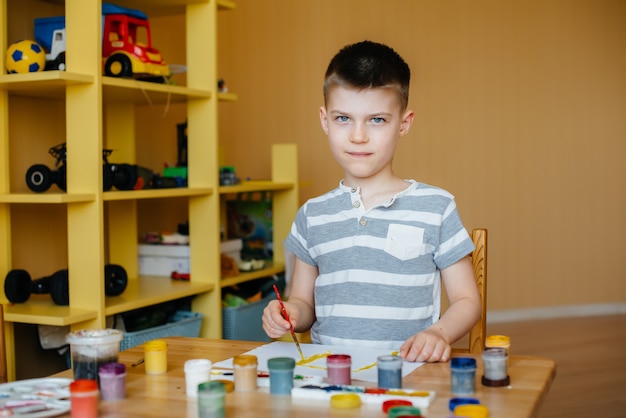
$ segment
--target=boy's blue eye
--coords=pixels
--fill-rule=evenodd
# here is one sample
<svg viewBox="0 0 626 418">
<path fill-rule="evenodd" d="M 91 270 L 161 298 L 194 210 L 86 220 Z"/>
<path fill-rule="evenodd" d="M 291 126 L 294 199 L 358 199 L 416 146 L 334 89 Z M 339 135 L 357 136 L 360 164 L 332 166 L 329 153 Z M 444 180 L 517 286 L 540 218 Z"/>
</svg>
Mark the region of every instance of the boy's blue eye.
<svg viewBox="0 0 626 418">
<path fill-rule="evenodd" d="M 337 120 L 341 122 L 345 122 L 349 120 L 350 119 L 346 116 L 339 116 L 338 115 Z"/>
<path fill-rule="evenodd" d="M 373 119 L 372 117 L 372 122 L 376 124 L 380 124 L 385 122 L 385 119 L 381 117 L 374 117 Z"/>
</svg>

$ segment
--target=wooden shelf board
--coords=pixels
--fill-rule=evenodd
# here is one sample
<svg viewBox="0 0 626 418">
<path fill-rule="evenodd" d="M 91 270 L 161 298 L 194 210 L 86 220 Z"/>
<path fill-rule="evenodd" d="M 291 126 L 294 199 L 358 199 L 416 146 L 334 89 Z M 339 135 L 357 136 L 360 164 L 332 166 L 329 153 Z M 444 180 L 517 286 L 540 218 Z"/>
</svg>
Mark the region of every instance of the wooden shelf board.
<svg viewBox="0 0 626 418">
<path fill-rule="evenodd" d="M 222 93 L 218 92 L 217 95 L 219 101 L 232 102 L 234 102 L 238 100 L 238 96 L 236 94 L 232 93 Z"/>
<path fill-rule="evenodd" d="M 44 203 L 57 204 L 86 202 L 95 201 L 95 194 L 89 193 L 11 193 L 9 194 L 0 194 L 0 202 L 5 203 Z"/>
<path fill-rule="evenodd" d="M 87 84 L 94 82 L 94 77 L 90 75 L 81 74 L 62 71 L 43 71 L 43 72 L 20 74 L 4 74 L 0 75 L 0 88 L 8 91 L 13 94 L 30 97 L 57 99 L 63 99 L 65 95 L 65 87 L 72 85 Z"/>
<path fill-rule="evenodd" d="M 249 272 L 242 273 L 235 277 L 223 278 L 220 283 L 220 285 L 222 288 L 235 285 L 241 283 L 260 278 L 271 276 L 284 272 L 284 264 L 280 263 L 266 262 L 265 268 Z"/>
<path fill-rule="evenodd" d="M 61 306 L 54 304 L 49 295 L 40 295 L 43 297 L 37 297 L 33 294 L 26 303 L 18 304 L 6 304 L 4 314 L 4 320 L 10 322 L 63 326 L 90 320 L 97 318 L 97 310 L 92 310 L 80 309 L 67 306 Z"/>
<path fill-rule="evenodd" d="M 211 98 L 212 94 L 208 91 L 173 85 L 150 82 L 140 81 L 132 79 L 107 77 L 102 77 L 103 93 L 103 98 L 104 102 L 126 102 L 130 101 L 139 105 L 145 105 L 169 103 L 183 102 L 192 99 L 206 99 Z"/>
<path fill-rule="evenodd" d="M 151 199 L 154 198 L 161 198 L 184 197 L 208 195 L 213 193 L 213 188 L 167 188 L 165 189 L 151 189 L 127 191 L 109 191 L 103 193 L 103 200 L 107 201 L 122 200 Z"/>
<path fill-rule="evenodd" d="M 282 182 L 264 181 L 243 181 L 239 184 L 219 187 L 219 194 L 225 194 L 260 191 L 285 190 L 293 189 L 294 184 L 290 182 Z"/>
<path fill-rule="evenodd" d="M 212 283 L 196 280 L 186 281 L 174 280 L 167 277 L 145 276 L 129 280 L 128 286 L 120 296 L 110 297 L 106 297 L 106 302 L 105 315 L 112 315 L 169 301 L 212 291 L 215 287 Z"/>
</svg>

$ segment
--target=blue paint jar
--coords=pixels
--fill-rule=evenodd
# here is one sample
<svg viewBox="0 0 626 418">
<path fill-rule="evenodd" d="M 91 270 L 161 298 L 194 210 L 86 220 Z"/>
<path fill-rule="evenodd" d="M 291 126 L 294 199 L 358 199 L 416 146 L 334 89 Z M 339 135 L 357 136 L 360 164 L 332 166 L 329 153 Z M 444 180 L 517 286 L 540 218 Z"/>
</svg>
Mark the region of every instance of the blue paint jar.
<svg viewBox="0 0 626 418">
<path fill-rule="evenodd" d="M 225 395 L 226 391 L 223 383 L 215 381 L 209 381 L 198 384 L 198 418 L 224 418 L 225 414 Z"/>
<path fill-rule="evenodd" d="M 268 365 L 270 377 L 270 394 L 275 395 L 290 395 L 293 384 L 295 361 L 293 358 L 285 357 L 277 357 L 275 358 L 268 359 Z"/>
<path fill-rule="evenodd" d="M 395 355 L 385 355 L 377 357 L 378 381 L 378 387 L 388 389 L 397 389 L 402 388 L 402 358 Z"/>
<path fill-rule="evenodd" d="M 475 390 L 475 384 L 476 362 L 475 358 L 465 357 L 455 357 L 450 360 L 451 378 L 451 394 L 464 396 L 473 394 Z"/>
</svg>

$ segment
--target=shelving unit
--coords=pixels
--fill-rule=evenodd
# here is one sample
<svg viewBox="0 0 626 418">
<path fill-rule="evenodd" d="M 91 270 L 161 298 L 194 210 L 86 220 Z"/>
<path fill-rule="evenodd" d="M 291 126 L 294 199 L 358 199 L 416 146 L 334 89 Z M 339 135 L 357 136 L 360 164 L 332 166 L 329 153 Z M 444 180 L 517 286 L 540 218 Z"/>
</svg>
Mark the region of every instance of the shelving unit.
<svg viewBox="0 0 626 418">
<path fill-rule="evenodd" d="M 192 309 L 204 315 L 201 337 L 221 338 L 221 288 L 282 271 L 284 264 L 282 245 L 276 245 L 273 262 L 265 269 L 225 280 L 220 279 L 219 231 L 226 199 L 233 194 L 249 191 L 268 190 L 273 193 L 274 229 L 275 241 L 286 237 L 298 204 L 297 171 L 297 150 L 295 145 L 274 145 L 272 152 L 272 181 L 247 182 L 237 186 L 219 187 L 218 176 L 217 100 L 236 101 L 236 94 L 216 92 L 216 27 L 218 9 L 235 9 L 235 3 L 227 0 L 117 0 L 116 4 L 142 10 L 150 16 L 184 15 L 186 34 L 186 85 L 167 85 L 101 76 L 100 41 L 100 0 L 33 0 L 29 2 L 47 10 L 55 7 L 66 16 L 67 38 L 67 71 L 0 75 L 0 273 L 3 277 L 13 266 L 14 253 L 25 249 L 14 248 L 15 237 L 22 233 L 13 226 L 12 212 L 34 205 L 44 211 L 46 207 L 60 205 L 67 210 L 67 266 L 69 273 L 70 306 L 56 306 L 48 295 L 33 295 L 25 304 L 9 304 L 3 292 L 0 299 L 4 306 L 5 330 L 10 381 L 15 377 L 13 322 L 67 326 L 73 329 L 105 327 L 106 317 L 131 310 L 194 295 Z M 131 163 L 136 162 L 134 107 L 145 103 L 146 95 L 155 103 L 183 103 L 186 107 L 188 126 L 188 165 L 189 185 L 185 188 L 102 192 L 102 148 L 114 148 L 118 160 Z M 50 191 L 38 194 L 16 190 L 11 176 L 24 177 L 11 163 L 12 150 L 9 125 L 16 115 L 9 109 L 13 99 L 25 97 L 64 103 L 66 119 L 58 122 L 64 130 L 70 162 L 67 166 L 67 192 Z M 139 277 L 137 256 L 138 218 L 137 201 L 151 199 L 156 206 L 164 199 L 186 199 L 190 226 L 191 281 L 184 282 L 161 277 Z M 128 287 L 121 296 L 106 297 L 104 291 L 104 266 L 107 262 L 123 265 L 129 276 Z M 8 39 L 7 21 L 21 16 L 9 16 L 8 0 L 0 0 L 0 61 L 4 63 L 6 47 L 16 39 Z"/>
</svg>

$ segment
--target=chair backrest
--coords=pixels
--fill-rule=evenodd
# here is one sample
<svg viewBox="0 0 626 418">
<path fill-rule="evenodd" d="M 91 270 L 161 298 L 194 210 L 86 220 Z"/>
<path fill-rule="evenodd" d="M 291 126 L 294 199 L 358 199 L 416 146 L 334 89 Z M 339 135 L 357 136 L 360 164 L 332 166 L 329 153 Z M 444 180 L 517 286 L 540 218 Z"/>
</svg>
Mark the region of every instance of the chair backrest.
<svg viewBox="0 0 626 418">
<path fill-rule="evenodd" d="M 8 381 L 7 370 L 6 351 L 4 329 L 4 315 L 3 306 L 4 305 L 0 304 L 0 383 L 4 383 Z"/>
<path fill-rule="evenodd" d="M 468 353 L 481 354 L 485 344 L 486 334 L 486 320 L 487 298 L 487 229 L 482 228 L 472 229 L 471 236 L 472 240 L 476 248 L 471 255 L 471 259 L 478 290 L 480 294 L 482 304 L 480 319 L 469 332 L 469 340 Z"/>
</svg>

